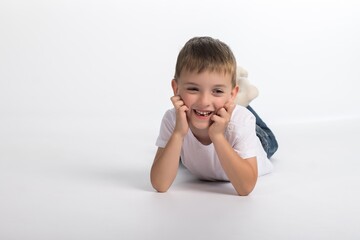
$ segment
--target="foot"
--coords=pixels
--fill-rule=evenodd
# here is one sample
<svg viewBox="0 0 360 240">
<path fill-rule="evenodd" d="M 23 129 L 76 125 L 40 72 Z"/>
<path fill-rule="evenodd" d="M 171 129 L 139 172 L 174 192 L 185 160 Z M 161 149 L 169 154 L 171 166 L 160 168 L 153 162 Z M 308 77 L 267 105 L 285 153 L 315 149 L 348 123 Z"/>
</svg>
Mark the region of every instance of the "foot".
<svg viewBox="0 0 360 240">
<path fill-rule="evenodd" d="M 249 82 L 247 78 L 248 74 L 246 70 L 239 66 L 237 68 L 237 77 L 236 79 L 239 86 L 239 91 L 238 93 L 235 101 L 236 103 L 245 107 L 249 105 L 252 100 L 256 98 L 259 94 L 257 87 L 256 87 Z"/>
</svg>

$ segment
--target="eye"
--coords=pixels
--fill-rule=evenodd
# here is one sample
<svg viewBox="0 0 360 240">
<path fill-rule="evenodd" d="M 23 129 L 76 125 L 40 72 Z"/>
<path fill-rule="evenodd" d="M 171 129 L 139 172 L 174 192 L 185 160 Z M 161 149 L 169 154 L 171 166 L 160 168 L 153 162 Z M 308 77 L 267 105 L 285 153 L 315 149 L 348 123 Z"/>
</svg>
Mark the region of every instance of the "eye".
<svg viewBox="0 0 360 240">
<path fill-rule="evenodd" d="M 218 88 L 213 90 L 213 94 L 218 95 L 220 95 L 224 93 L 225 92 L 221 89 Z"/>
<path fill-rule="evenodd" d="M 198 88 L 194 87 L 189 87 L 188 86 L 187 91 L 192 92 L 197 92 L 198 90 Z"/>
</svg>

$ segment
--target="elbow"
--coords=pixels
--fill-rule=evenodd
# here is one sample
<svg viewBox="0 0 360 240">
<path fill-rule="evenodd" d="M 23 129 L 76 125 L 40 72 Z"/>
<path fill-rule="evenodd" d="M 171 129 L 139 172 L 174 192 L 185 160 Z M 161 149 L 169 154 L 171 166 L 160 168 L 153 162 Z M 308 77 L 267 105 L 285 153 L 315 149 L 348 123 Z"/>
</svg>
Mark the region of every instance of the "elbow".
<svg viewBox="0 0 360 240">
<path fill-rule="evenodd" d="M 167 192 L 167 191 L 169 188 L 161 186 L 159 186 L 152 184 L 154 185 L 152 185 L 155 190 L 159 193 L 163 193 Z"/>
<path fill-rule="evenodd" d="M 167 192 L 170 186 L 168 186 L 164 184 L 160 181 L 157 180 L 153 178 L 151 178 L 151 182 L 152 186 L 156 191 L 160 193 L 164 193 Z"/>
<path fill-rule="evenodd" d="M 239 196 L 246 196 L 250 195 L 250 193 L 254 190 L 256 183 L 256 179 L 255 182 L 250 183 L 240 186 L 239 187 L 235 189 Z"/>
<path fill-rule="evenodd" d="M 237 191 L 238 195 L 241 196 L 246 196 L 250 195 L 251 191 L 252 193 L 252 188 L 251 190 L 244 189 L 240 191 Z"/>
<path fill-rule="evenodd" d="M 160 193 L 164 193 L 168 191 L 167 190 L 170 188 L 165 186 L 164 186 L 157 184 L 156 184 L 152 182 L 152 185 L 155 190 Z"/>
<path fill-rule="evenodd" d="M 168 189 L 154 188 L 158 193 L 166 193 Z"/>
</svg>

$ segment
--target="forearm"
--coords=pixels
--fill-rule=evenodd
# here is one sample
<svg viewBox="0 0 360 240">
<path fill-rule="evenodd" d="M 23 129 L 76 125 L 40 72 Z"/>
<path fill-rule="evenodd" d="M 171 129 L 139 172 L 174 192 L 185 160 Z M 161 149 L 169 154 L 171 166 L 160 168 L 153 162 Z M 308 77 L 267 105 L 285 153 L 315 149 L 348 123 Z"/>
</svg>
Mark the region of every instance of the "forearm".
<svg viewBox="0 0 360 240">
<path fill-rule="evenodd" d="M 232 147 L 225 138 L 224 136 L 218 136 L 212 140 L 223 169 L 227 175 L 230 181 L 239 195 L 247 195 L 254 189 L 258 176 L 257 171 L 256 158 L 250 159 L 243 159 L 236 153 Z"/>
<path fill-rule="evenodd" d="M 183 141 L 183 137 L 174 133 L 170 138 L 167 144 L 164 149 L 157 153 L 155 157 L 154 162 L 151 169 L 151 174 L 150 174 L 152 186 L 159 192 L 166 192 L 169 188 L 173 182 L 177 174 L 179 163 L 180 153 Z"/>
</svg>

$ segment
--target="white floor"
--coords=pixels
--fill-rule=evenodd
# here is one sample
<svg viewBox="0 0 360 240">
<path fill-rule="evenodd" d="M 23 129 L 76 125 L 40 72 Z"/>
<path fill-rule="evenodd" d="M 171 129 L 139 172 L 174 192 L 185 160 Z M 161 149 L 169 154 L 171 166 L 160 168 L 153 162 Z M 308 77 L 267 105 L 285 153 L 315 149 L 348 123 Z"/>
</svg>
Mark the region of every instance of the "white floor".
<svg viewBox="0 0 360 240">
<path fill-rule="evenodd" d="M 149 182 L 149 170 L 155 149 L 154 144 L 156 133 L 145 126 L 137 126 L 132 135 L 129 128 L 117 127 L 121 119 L 81 118 L 60 118 L 21 117 L 15 118 L 2 118 L 0 141 L 0 240 L 83 239 L 228 239 L 360 239 L 360 159 L 358 155 L 360 130 L 360 119 L 322 123 L 277 125 L 272 127 L 279 140 L 280 147 L 274 158 L 275 172 L 259 178 L 256 188 L 249 197 L 238 197 L 230 183 L 212 183 L 196 181 L 185 169 L 180 169 L 178 177 L 169 192 L 161 194 L 154 191 Z"/>
</svg>

